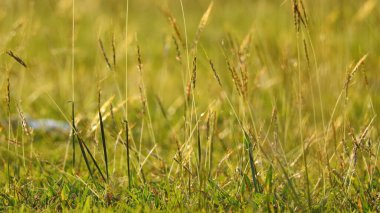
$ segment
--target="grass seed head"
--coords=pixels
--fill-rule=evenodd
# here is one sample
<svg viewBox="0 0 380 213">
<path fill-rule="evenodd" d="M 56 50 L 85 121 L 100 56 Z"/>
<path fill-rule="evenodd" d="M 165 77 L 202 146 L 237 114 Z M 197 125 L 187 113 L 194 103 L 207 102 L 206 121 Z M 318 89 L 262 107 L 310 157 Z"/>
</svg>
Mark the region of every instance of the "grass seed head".
<svg viewBox="0 0 380 213">
<path fill-rule="evenodd" d="M 195 56 L 193 60 L 193 67 L 191 80 L 192 84 L 192 88 L 195 89 L 197 77 L 197 57 Z"/>
<path fill-rule="evenodd" d="M 193 49 L 195 49 L 199 41 L 201 33 L 202 33 L 207 23 L 211 12 L 213 7 L 213 2 L 212 0 L 207 9 L 203 15 L 198 26 L 195 37 L 192 50 Z"/>
<path fill-rule="evenodd" d="M 27 68 L 27 66 L 23 59 L 15 54 L 10 50 L 6 52 L 6 53 L 11 57 L 18 63 L 24 67 Z"/>
<path fill-rule="evenodd" d="M 112 67 L 110 63 L 109 59 L 105 51 L 103 43 L 101 39 L 99 37 L 99 40 L 98 40 L 100 48 L 102 52 L 103 56 L 108 68 L 109 68 L 111 71 Z"/>
<path fill-rule="evenodd" d="M 213 73 L 215 78 L 217 81 L 220 87 L 222 87 L 222 84 L 219 76 L 215 68 L 214 64 L 210 58 L 209 63 L 209 64 Z"/>
<path fill-rule="evenodd" d="M 32 129 L 30 128 L 24 115 L 18 103 L 17 105 L 16 105 L 19 116 L 20 117 L 23 131 L 27 136 L 31 136 L 32 134 Z"/>
<path fill-rule="evenodd" d="M 181 51 L 180 51 L 176 37 L 173 35 L 172 37 L 174 44 L 176 52 L 176 59 L 181 65 L 182 63 Z"/>
</svg>

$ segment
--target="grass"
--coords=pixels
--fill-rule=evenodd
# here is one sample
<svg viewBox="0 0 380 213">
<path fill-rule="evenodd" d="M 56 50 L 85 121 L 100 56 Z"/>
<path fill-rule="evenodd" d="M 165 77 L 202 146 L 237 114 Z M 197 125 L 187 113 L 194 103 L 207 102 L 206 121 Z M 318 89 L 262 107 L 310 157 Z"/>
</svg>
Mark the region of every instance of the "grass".
<svg viewBox="0 0 380 213">
<path fill-rule="evenodd" d="M 340 211 L 373 212 L 380 211 L 380 141 L 378 112 L 380 108 L 380 99 L 377 94 L 380 87 L 378 52 L 380 48 L 378 23 L 380 19 L 377 0 L 346 2 L 293 0 L 275 1 L 139 1 L 19 1 L 3 0 L 0 4 L 0 71 L 0 89 L 2 96 L 0 106 L 0 211 L 196 211 Z M 30 120 L 47 118 L 67 122 L 70 132 L 31 127 Z"/>
</svg>

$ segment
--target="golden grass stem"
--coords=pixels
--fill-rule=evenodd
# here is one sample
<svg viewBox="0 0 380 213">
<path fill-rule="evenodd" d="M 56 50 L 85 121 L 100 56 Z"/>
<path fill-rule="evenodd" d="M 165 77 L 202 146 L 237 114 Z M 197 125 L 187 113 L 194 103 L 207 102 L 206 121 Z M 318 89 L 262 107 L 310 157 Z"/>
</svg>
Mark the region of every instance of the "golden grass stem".
<svg viewBox="0 0 380 213">
<path fill-rule="evenodd" d="M 129 0 L 126 0 L 126 9 L 125 28 L 125 120 L 128 120 L 128 45 L 128 30 L 129 12 Z"/>
<path fill-rule="evenodd" d="M 72 26 L 71 43 L 71 74 L 72 92 L 72 101 L 75 102 L 75 0 L 72 0 Z"/>
<path fill-rule="evenodd" d="M 129 130 L 128 121 L 125 121 L 125 129 L 126 139 L 125 144 L 127 151 L 127 166 L 128 182 L 128 186 L 130 190 L 131 188 L 131 180 L 130 163 L 130 153 L 129 136 Z"/>
<path fill-rule="evenodd" d="M 300 142 L 302 146 L 303 160 L 305 172 L 305 185 L 307 195 L 308 205 L 309 210 L 311 210 L 312 206 L 311 194 L 310 193 L 309 179 L 307 161 L 307 151 L 304 149 L 306 148 L 305 143 L 303 136 L 303 127 L 302 120 L 303 116 L 302 105 L 302 84 L 301 71 L 300 46 L 299 42 L 300 38 L 300 33 L 301 21 L 305 26 L 305 23 L 299 10 L 298 4 L 298 0 L 293 0 L 294 14 L 296 29 L 297 54 L 298 68 L 298 99 L 299 103 L 298 110 L 299 122 L 299 126 Z"/>
</svg>

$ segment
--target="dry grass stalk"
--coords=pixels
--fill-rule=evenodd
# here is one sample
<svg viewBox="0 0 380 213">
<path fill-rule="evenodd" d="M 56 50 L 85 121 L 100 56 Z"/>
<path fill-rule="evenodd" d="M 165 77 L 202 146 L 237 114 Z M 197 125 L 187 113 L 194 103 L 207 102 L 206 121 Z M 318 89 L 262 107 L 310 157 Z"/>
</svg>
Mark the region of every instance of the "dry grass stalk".
<svg viewBox="0 0 380 213">
<path fill-rule="evenodd" d="M 102 40 L 99 38 L 99 45 L 101 49 L 103 56 L 107 65 L 110 70 L 112 69 L 112 67 L 110 63 L 109 58 L 108 58 L 104 48 Z"/>
<path fill-rule="evenodd" d="M 201 139 L 200 132 L 199 123 L 197 123 L 197 128 L 196 126 L 197 132 L 197 140 L 198 156 L 198 176 L 201 176 L 202 164 L 202 154 Z"/>
<path fill-rule="evenodd" d="M 155 95 L 155 97 L 161 112 L 166 120 L 168 120 L 167 114 L 164 107 L 162 102 L 158 95 Z"/>
<path fill-rule="evenodd" d="M 115 122 L 114 111 L 113 105 L 111 102 L 110 106 L 110 110 L 111 118 L 113 122 L 113 123 L 117 123 Z"/>
<path fill-rule="evenodd" d="M 375 117 L 373 117 L 370 122 L 366 125 L 364 129 L 360 132 L 359 137 L 355 137 L 355 135 L 351 132 L 349 132 L 353 140 L 355 147 L 357 147 L 357 149 L 360 149 L 367 152 L 371 156 L 376 157 L 376 156 L 371 150 L 370 145 L 366 146 L 365 143 L 366 140 L 367 142 L 367 136 L 369 132 L 371 129 L 373 123 L 375 119 Z"/>
<path fill-rule="evenodd" d="M 191 81 L 189 81 L 186 86 L 186 101 L 189 101 L 190 100 L 191 88 Z"/>
<path fill-rule="evenodd" d="M 206 11 L 203 15 L 198 26 L 194 41 L 192 50 L 193 49 L 195 49 L 199 41 L 200 37 L 200 36 L 206 25 L 208 21 L 211 11 L 213 7 L 213 2 L 212 0 L 208 7 Z"/>
<path fill-rule="evenodd" d="M 250 31 L 244 38 L 240 45 L 239 49 L 239 53 L 246 53 L 248 52 L 252 39 L 252 34 Z M 246 56 L 248 54 L 244 55 Z"/>
<path fill-rule="evenodd" d="M 23 59 L 22 59 L 18 56 L 14 54 L 10 49 L 9 51 L 5 52 L 17 62 L 24 67 L 27 68 L 27 66 Z"/>
<path fill-rule="evenodd" d="M 221 88 L 222 86 L 221 81 L 219 76 L 215 68 L 214 64 L 210 58 L 209 63 L 211 68 L 213 72 L 214 76 L 218 83 Z"/>
<path fill-rule="evenodd" d="M 248 91 L 248 75 L 247 66 L 244 64 L 243 63 L 240 67 L 241 75 L 241 89 L 243 97 L 247 97 Z"/>
<path fill-rule="evenodd" d="M 206 137 L 208 142 L 210 138 L 210 133 L 211 131 L 210 126 L 211 128 L 210 123 L 210 118 L 212 114 L 210 113 L 212 112 L 208 112 L 208 114 L 206 124 Z"/>
<path fill-rule="evenodd" d="M 304 50 L 307 62 L 308 68 L 310 68 L 310 63 L 308 51 L 307 46 L 305 39 L 303 39 Z"/>
<path fill-rule="evenodd" d="M 124 121 L 125 125 L 125 132 L 126 136 L 125 140 L 125 144 L 127 152 L 127 166 L 128 182 L 129 188 L 130 190 L 132 185 L 130 166 L 130 146 L 129 139 L 130 141 L 129 132 L 129 124 L 127 120 Z"/>
<path fill-rule="evenodd" d="M 364 81 L 365 85 L 367 88 L 368 89 L 370 85 L 369 84 L 368 75 L 367 77 L 367 73 L 363 68 Z"/>
<path fill-rule="evenodd" d="M 279 146 L 278 133 L 278 122 L 277 124 L 278 116 L 277 110 L 274 106 L 272 113 L 272 116 L 271 123 L 273 123 L 274 127 L 273 138 L 274 136 L 274 142 L 275 144 L 274 149 L 277 149 L 278 144 Z"/>
<path fill-rule="evenodd" d="M 146 115 L 145 114 L 147 107 L 147 102 L 145 93 L 145 89 L 143 81 L 143 67 L 141 53 L 139 45 L 137 45 L 137 59 L 138 63 L 137 67 L 140 74 L 140 82 L 139 86 L 140 98 L 142 104 L 142 108 L 141 111 L 142 115 Z"/>
<path fill-rule="evenodd" d="M 190 170 L 188 164 L 184 164 L 180 162 L 180 161 L 175 158 L 172 159 L 179 164 L 179 165 L 187 171 L 190 176 L 188 177 L 193 176 L 194 176 L 192 172 Z"/>
<path fill-rule="evenodd" d="M 141 53 L 139 45 L 138 44 L 136 48 L 137 54 L 137 60 L 138 64 L 137 67 L 140 74 L 140 77 L 143 77 L 141 76 L 142 74 L 142 66 L 143 68 Z"/>
<path fill-rule="evenodd" d="M 191 96 L 192 89 L 195 89 L 197 73 L 196 74 L 197 68 L 197 60 L 196 55 L 193 60 L 193 66 L 191 78 L 186 87 L 186 96 L 188 101 L 190 100 L 190 96 Z"/>
<path fill-rule="evenodd" d="M 143 67 L 141 55 L 140 48 L 138 44 L 137 47 L 137 55 L 138 59 L 137 57 L 138 63 L 138 69 L 141 75 L 142 75 L 142 67 Z"/>
<path fill-rule="evenodd" d="M 193 65 L 192 74 L 191 78 L 192 88 L 195 89 L 197 76 L 197 57 L 195 56 L 193 60 Z"/>
<path fill-rule="evenodd" d="M 249 49 L 251 42 L 251 33 L 248 33 L 243 40 L 239 48 L 238 53 L 238 60 L 239 60 L 238 64 L 240 69 L 241 81 L 242 88 L 241 89 L 243 96 L 246 97 L 248 93 L 248 70 L 247 59 L 249 56 Z"/>
<path fill-rule="evenodd" d="M 97 100 L 98 104 L 98 108 L 100 112 L 101 104 L 101 90 L 99 85 L 97 85 L 98 95 L 98 102 Z M 98 119 L 100 120 L 99 117 Z"/>
<path fill-rule="evenodd" d="M 181 147 L 179 143 L 179 141 L 177 137 L 174 138 L 174 139 L 176 143 L 177 149 L 177 155 L 179 159 L 179 164 L 182 164 L 183 159 L 182 154 Z"/>
<path fill-rule="evenodd" d="M 242 84 L 239 77 L 238 76 L 238 75 L 235 68 L 231 65 L 229 61 L 227 59 L 227 63 L 228 69 L 230 72 L 234 83 L 239 95 L 242 95 Z"/>
<path fill-rule="evenodd" d="M 176 36 L 180 42 L 183 48 L 187 47 L 186 46 L 186 45 L 182 36 L 180 32 L 179 27 L 177 24 L 176 20 L 172 15 L 167 9 L 161 9 L 161 10 L 167 18 L 169 22 L 173 29 Z"/>
<path fill-rule="evenodd" d="M 346 103 L 348 100 L 348 92 L 349 86 L 355 74 L 364 63 L 368 55 L 369 54 L 365 54 L 356 64 L 350 73 L 347 73 L 347 76 L 345 84 L 345 93 Z"/>
<path fill-rule="evenodd" d="M 176 51 L 176 59 L 181 65 L 182 63 L 182 59 L 181 54 L 177 40 L 174 35 L 172 37 Z"/>
<path fill-rule="evenodd" d="M 116 69 L 116 53 L 115 40 L 114 33 L 112 36 L 112 44 L 111 42 L 112 46 L 112 50 L 113 56 L 112 54 L 113 58 L 113 67 L 115 71 Z"/>
<path fill-rule="evenodd" d="M 114 112 L 114 108 L 112 103 L 111 102 L 110 107 L 109 109 L 112 122 L 112 127 L 111 129 L 114 135 L 112 136 L 116 136 L 117 134 L 118 129 L 117 126 L 115 117 Z"/>
<path fill-rule="evenodd" d="M 208 176 L 209 177 L 211 176 L 213 164 L 213 158 L 214 144 L 213 142 L 214 134 L 216 127 L 216 112 L 209 112 L 209 114 L 206 125 L 206 133 L 208 146 L 209 150 L 208 155 L 208 164 L 209 162 L 208 169 L 209 169 Z"/>
<path fill-rule="evenodd" d="M 8 139 L 7 141 L 11 144 L 19 146 L 22 145 L 22 142 L 20 142 L 14 139 Z"/>
<path fill-rule="evenodd" d="M 146 105 L 146 99 L 144 93 L 144 89 L 142 84 L 140 84 L 139 87 L 140 96 L 140 100 L 142 105 L 141 110 L 141 114 L 144 115 L 145 115 L 147 103 Z"/>
<path fill-rule="evenodd" d="M 6 103 L 8 111 L 8 115 L 10 116 L 10 106 L 11 98 L 10 83 L 10 79 L 8 75 L 7 79 L 6 94 Z"/>
<path fill-rule="evenodd" d="M 301 12 L 302 9 L 300 9 L 299 4 L 298 2 L 300 1 L 301 6 L 303 9 L 303 5 L 302 0 L 293 0 L 293 10 L 294 24 L 297 31 L 298 32 L 300 31 L 301 27 L 301 25 L 307 26 L 304 18 Z M 303 10 L 304 15 L 306 15 L 306 12 Z"/>
<path fill-rule="evenodd" d="M 352 138 L 354 145 L 352 153 L 352 159 L 350 160 L 353 160 L 353 167 L 352 167 L 354 171 L 357 162 L 357 158 L 358 150 L 360 145 L 355 136 L 353 128 L 349 128 L 349 133 L 348 133 L 351 138 Z M 352 173 L 354 172 L 353 170 Z"/>
<path fill-rule="evenodd" d="M 233 37 L 230 33 L 227 33 L 225 43 L 222 44 L 226 47 L 227 47 L 230 52 L 230 53 L 234 53 L 238 52 L 239 48 L 237 43 Z"/>
<path fill-rule="evenodd" d="M 302 0 L 300 0 L 300 4 L 302 9 L 303 15 L 305 22 L 306 26 L 308 24 L 309 20 L 307 15 L 306 10 L 304 6 L 304 4 Z"/>
<path fill-rule="evenodd" d="M 24 132 L 27 136 L 31 136 L 32 134 L 32 129 L 29 127 L 25 117 L 19 105 L 19 104 L 16 105 L 18 113 L 20 117 L 22 126 Z"/>
<path fill-rule="evenodd" d="M 224 52 L 224 56 L 227 64 L 228 69 L 230 72 L 236 88 L 239 94 L 245 98 L 247 97 L 248 91 L 248 66 L 247 61 L 248 63 L 249 52 L 251 41 L 251 33 L 248 33 L 243 40 L 240 45 L 237 45 L 229 34 L 227 36 L 226 42 L 222 44 Z M 231 56 L 227 58 L 226 50 Z"/>
<path fill-rule="evenodd" d="M 281 143 L 280 144 L 279 130 L 278 111 L 276 107 L 274 107 L 272 112 L 271 123 L 272 125 L 273 123 L 273 143 L 271 143 L 271 148 L 274 154 L 275 158 L 276 158 L 282 162 L 286 163 L 287 165 L 287 161 L 286 157 L 285 152 Z M 260 149 L 260 144 L 259 147 Z"/>
</svg>

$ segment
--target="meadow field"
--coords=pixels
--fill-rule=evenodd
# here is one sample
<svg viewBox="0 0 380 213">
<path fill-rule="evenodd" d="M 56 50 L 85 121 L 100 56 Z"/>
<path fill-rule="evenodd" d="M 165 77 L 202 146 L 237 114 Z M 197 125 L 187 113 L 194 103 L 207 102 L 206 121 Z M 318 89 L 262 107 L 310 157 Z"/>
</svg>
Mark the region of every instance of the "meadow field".
<svg viewBox="0 0 380 213">
<path fill-rule="evenodd" d="M 377 115 L 380 109 L 380 2 L 376 0 L 341 1 L 319 0 L 124 0 L 0 0 L 0 211 L 23 212 L 37 211 L 52 212 L 123 212 L 127 211 L 202 212 L 380 212 L 380 123 Z"/>
</svg>

